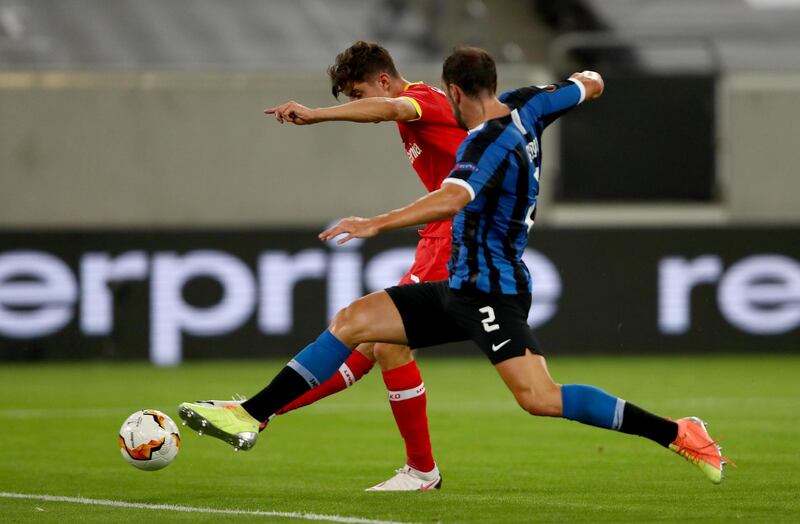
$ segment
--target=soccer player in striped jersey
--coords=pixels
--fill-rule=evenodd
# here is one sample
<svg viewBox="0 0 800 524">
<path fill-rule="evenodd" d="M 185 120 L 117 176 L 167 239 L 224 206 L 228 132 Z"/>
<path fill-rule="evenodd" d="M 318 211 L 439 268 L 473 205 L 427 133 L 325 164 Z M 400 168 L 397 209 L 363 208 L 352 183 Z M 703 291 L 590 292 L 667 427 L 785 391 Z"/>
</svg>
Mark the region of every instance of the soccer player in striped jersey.
<svg viewBox="0 0 800 524">
<path fill-rule="evenodd" d="M 399 74 L 388 51 L 378 44 L 358 41 L 337 56 L 334 64 L 328 69 L 333 97 L 345 94 L 351 102 L 324 108 L 309 108 L 293 101 L 265 110 L 266 114 L 274 114 L 279 122 L 307 125 L 330 121 L 371 122 L 395 121 L 411 165 L 428 191 L 437 190 L 453 166 L 456 150 L 467 134 L 455 121 L 445 95 L 440 89 L 418 82 L 410 82 Z M 432 453 L 426 410 L 426 393 L 419 369 L 408 347 L 368 343 L 359 346 L 332 377 L 276 413 L 282 414 L 314 402 L 349 387 L 369 371 L 377 360 L 380 365 L 395 420 L 406 446 L 406 465 L 394 478 L 370 489 L 381 490 L 403 490 L 416 489 L 440 477 Z M 413 264 L 398 285 L 446 279 L 448 275 L 447 264 L 450 257 L 451 221 L 447 218 L 430 222 L 421 230 Z"/>
<path fill-rule="evenodd" d="M 295 398 L 308 389 L 311 378 L 322 379 L 330 375 L 360 342 L 377 341 L 423 347 L 471 338 L 487 356 L 521 407 L 532 415 L 561 417 L 594 426 L 645 437 L 673 451 L 697 466 L 713 483 L 720 483 L 725 461 L 716 442 L 710 438 L 701 419 L 688 417 L 673 421 L 656 415 L 591 385 L 557 383 L 551 378 L 543 356 L 526 323 L 533 283 L 521 257 L 527 243 L 539 189 L 539 143 L 544 127 L 573 106 L 601 95 L 605 86 L 597 73 L 586 72 L 573 75 L 568 83 L 518 89 L 497 97 L 495 64 L 484 50 L 462 47 L 449 56 L 443 66 L 442 80 L 457 120 L 470 133 L 458 150 L 455 167 L 440 189 L 403 208 L 371 218 L 347 218 L 320 234 L 322 241 L 340 237 L 339 242 L 454 216 L 449 280 L 392 287 L 363 297 L 338 313 L 325 333 L 299 353 L 250 404 L 231 410 L 184 403 L 180 408 L 181 416 L 199 428 L 204 422 L 222 439 L 235 443 L 255 437 L 258 421 L 278 409 L 286 398 Z"/>
</svg>

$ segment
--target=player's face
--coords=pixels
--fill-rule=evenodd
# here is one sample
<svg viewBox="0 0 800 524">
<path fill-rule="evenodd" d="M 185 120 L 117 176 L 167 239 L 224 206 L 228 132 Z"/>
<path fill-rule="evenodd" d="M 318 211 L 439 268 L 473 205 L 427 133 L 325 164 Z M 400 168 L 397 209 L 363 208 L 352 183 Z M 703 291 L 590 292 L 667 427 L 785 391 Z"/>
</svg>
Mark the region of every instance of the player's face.
<svg viewBox="0 0 800 524">
<path fill-rule="evenodd" d="M 363 98 L 382 97 L 389 96 L 389 89 L 388 76 L 384 74 L 380 74 L 371 79 L 352 83 L 344 93 L 351 101 L 355 100 L 359 100 Z"/>
<path fill-rule="evenodd" d="M 445 92 L 455 119 L 460 128 L 467 131 L 468 127 L 464 121 L 458 104 L 455 98 L 460 98 L 460 94 L 452 84 L 446 85 L 442 82 L 442 88 Z"/>
</svg>

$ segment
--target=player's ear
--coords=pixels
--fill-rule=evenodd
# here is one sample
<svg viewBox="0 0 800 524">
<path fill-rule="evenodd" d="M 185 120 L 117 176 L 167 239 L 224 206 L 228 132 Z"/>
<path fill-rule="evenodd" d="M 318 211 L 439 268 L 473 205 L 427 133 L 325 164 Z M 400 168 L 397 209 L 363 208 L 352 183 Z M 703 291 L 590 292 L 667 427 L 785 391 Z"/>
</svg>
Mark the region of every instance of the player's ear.
<svg viewBox="0 0 800 524">
<path fill-rule="evenodd" d="M 447 87 L 451 97 L 456 104 L 456 105 L 460 104 L 463 93 L 460 87 L 454 84 L 448 84 Z"/>
<path fill-rule="evenodd" d="M 388 90 L 391 84 L 391 76 L 387 73 L 383 72 L 378 75 L 377 80 L 378 84 L 380 85 L 383 90 Z"/>
</svg>

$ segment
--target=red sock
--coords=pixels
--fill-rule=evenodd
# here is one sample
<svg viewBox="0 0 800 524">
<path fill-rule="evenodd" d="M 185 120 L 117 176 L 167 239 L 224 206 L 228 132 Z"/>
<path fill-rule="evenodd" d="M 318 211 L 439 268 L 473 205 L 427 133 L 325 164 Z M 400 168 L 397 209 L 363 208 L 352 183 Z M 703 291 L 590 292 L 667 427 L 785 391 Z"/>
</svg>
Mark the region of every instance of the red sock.
<svg viewBox="0 0 800 524">
<path fill-rule="evenodd" d="M 390 404 L 399 430 L 406 444 L 407 464 L 418 471 L 428 472 L 434 469 L 435 463 L 432 455 L 426 408 L 426 397 L 424 384 L 415 360 L 405 365 L 388 371 L 383 372 L 383 378 L 389 393 Z"/>
<path fill-rule="evenodd" d="M 313 403 L 321 399 L 345 389 L 353 384 L 365 375 L 373 367 L 374 363 L 355 349 L 334 375 L 324 383 L 312 389 L 279 410 L 275 414 L 282 414 Z"/>
</svg>

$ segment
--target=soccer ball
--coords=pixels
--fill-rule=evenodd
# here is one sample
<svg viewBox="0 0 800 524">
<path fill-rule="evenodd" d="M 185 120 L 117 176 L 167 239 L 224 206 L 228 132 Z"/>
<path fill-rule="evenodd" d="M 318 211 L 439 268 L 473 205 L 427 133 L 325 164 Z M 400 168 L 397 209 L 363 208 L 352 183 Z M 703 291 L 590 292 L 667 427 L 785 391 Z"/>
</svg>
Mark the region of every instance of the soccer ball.
<svg viewBox="0 0 800 524">
<path fill-rule="evenodd" d="M 152 409 L 148 409 L 135 412 L 124 421 L 119 432 L 119 444 L 122 457 L 130 464 L 142 470 L 158 470 L 167 466 L 176 456 L 180 448 L 180 436 L 179 429 L 170 417 L 160 411 Z"/>
</svg>

